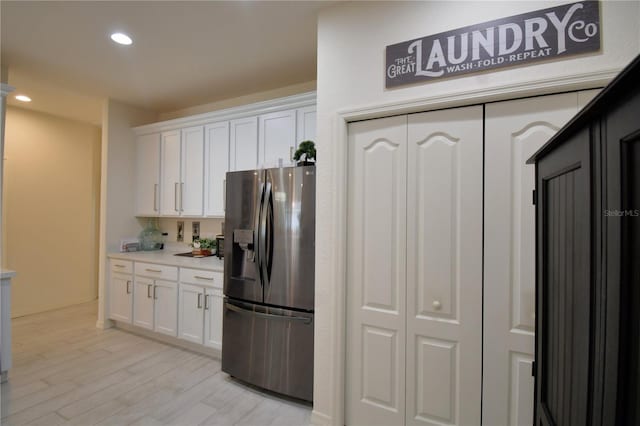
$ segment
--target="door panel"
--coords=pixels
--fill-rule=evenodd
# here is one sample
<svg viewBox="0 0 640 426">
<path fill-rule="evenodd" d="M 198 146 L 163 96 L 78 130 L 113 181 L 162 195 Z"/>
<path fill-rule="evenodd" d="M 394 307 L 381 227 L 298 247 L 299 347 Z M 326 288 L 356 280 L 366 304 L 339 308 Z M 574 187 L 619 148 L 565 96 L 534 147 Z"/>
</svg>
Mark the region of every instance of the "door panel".
<svg viewBox="0 0 640 426">
<path fill-rule="evenodd" d="M 315 166 L 291 167 L 265 170 L 267 189 L 265 196 L 265 206 L 263 216 L 266 240 L 264 245 L 265 253 L 260 255 L 265 268 L 264 303 L 280 306 L 309 310 L 314 310 L 315 237 Z"/>
<path fill-rule="evenodd" d="M 535 210 L 531 200 L 534 187 L 534 166 L 525 164 L 526 160 L 558 131 L 596 91 L 587 91 L 579 98 L 578 93 L 572 93 L 495 103 L 486 105 L 485 141 L 485 237 L 484 300 L 485 304 L 483 374 L 483 424 L 517 425 L 530 424 L 533 414 L 533 381 L 530 368 L 534 353 L 535 293 Z"/>
<path fill-rule="evenodd" d="M 204 131 L 202 126 L 198 126 L 182 130 L 181 157 L 181 177 L 180 198 L 179 202 L 180 206 L 181 214 L 191 216 L 203 216 L 204 185 Z"/>
<path fill-rule="evenodd" d="M 348 252 L 347 323 L 346 424 L 389 425 L 403 424 L 405 416 L 405 312 L 406 276 L 406 208 L 407 116 L 401 116 L 349 124 Z"/>
<path fill-rule="evenodd" d="M 177 336 L 177 326 L 178 296 L 177 283 L 159 280 L 156 280 L 153 291 L 154 303 L 154 330 L 172 336 Z"/>
<path fill-rule="evenodd" d="M 179 328 L 179 336 L 177 337 L 199 344 L 203 344 L 204 322 L 204 289 L 200 287 L 181 283 L 179 287 L 179 318 L 178 322 Z"/>
<path fill-rule="evenodd" d="M 297 110 L 297 122 L 296 145 L 305 140 L 310 140 L 315 142 L 316 138 L 316 124 L 317 120 L 316 115 L 316 105 L 302 108 Z"/>
<path fill-rule="evenodd" d="M 291 150 L 295 148 L 296 144 L 296 110 L 288 110 L 259 116 L 259 165 L 262 167 L 279 167 L 279 159 L 285 164 L 291 164 Z"/>
<path fill-rule="evenodd" d="M 258 124 L 257 117 L 250 117 L 244 119 L 234 120 L 230 121 L 230 162 L 229 171 L 250 170 L 257 168 L 258 156 Z"/>
<path fill-rule="evenodd" d="M 257 233 L 260 211 L 260 203 L 262 198 L 264 186 L 264 172 L 260 171 L 242 171 L 227 173 L 227 208 L 225 217 L 224 272 L 224 293 L 230 297 L 247 301 L 263 303 L 263 289 L 258 268 L 259 264 L 256 250 L 258 241 Z M 247 245 L 247 250 L 243 249 L 240 244 L 234 242 L 234 236 L 236 232 L 243 233 L 253 233 L 253 244 Z"/>
<path fill-rule="evenodd" d="M 209 216 L 224 217 L 225 203 L 225 194 L 226 174 L 229 169 L 229 122 L 224 122 L 205 126 L 205 168 L 206 174 L 205 215 Z"/>
<path fill-rule="evenodd" d="M 153 287 L 153 280 L 140 277 L 136 277 L 134 281 L 134 289 L 133 300 L 134 304 L 133 311 L 133 324 L 148 329 L 153 329 L 154 312 Z"/>
<path fill-rule="evenodd" d="M 156 133 L 152 134 L 139 136 L 136 142 L 136 182 L 137 186 L 136 201 L 136 214 L 151 216 L 159 214 L 159 199 L 160 195 L 159 191 L 160 165 L 160 134 Z"/>
<path fill-rule="evenodd" d="M 161 205 L 160 214 L 168 216 L 176 216 L 180 214 L 179 210 L 180 172 L 180 157 L 181 153 L 180 136 L 180 130 L 161 133 L 161 195 L 160 199 Z"/>
<path fill-rule="evenodd" d="M 221 290 L 217 289 L 206 289 L 205 312 L 205 345 L 217 349 L 221 349 L 222 345 L 222 334 L 223 328 L 222 324 L 223 318 L 223 295 Z"/>
<path fill-rule="evenodd" d="M 110 280 L 110 318 L 116 320 L 131 323 L 132 321 L 132 305 L 133 277 L 130 275 L 125 275 L 113 273 Z"/>
<path fill-rule="evenodd" d="M 407 353 L 406 357 L 407 385 L 407 411 L 406 424 L 479 424 L 481 403 L 482 295 L 482 200 L 483 109 L 479 106 L 408 115 L 407 249 Z"/>
</svg>

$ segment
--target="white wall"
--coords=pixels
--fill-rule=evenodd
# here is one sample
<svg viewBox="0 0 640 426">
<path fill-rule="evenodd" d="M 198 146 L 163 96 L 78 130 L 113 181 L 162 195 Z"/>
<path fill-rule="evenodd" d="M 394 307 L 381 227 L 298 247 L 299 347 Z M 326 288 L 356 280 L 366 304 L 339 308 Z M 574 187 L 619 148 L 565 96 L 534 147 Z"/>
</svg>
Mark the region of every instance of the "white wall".
<svg viewBox="0 0 640 426">
<path fill-rule="evenodd" d="M 2 227 L 6 242 L 3 252 L 6 262 L 4 266 L 19 272 L 12 285 L 12 316 L 16 317 L 45 311 L 93 300 L 97 297 L 98 281 L 97 267 L 98 211 L 100 180 L 100 127 L 21 108 L 8 106 L 6 118 L 4 186 L 3 190 L 5 213 Z"/>
<path fill-rule="evenodd" d="M 136 136 L 130 128 L 155 121 L 157 117 L 154 113 L 109 99 L 104 102 L 103 111 L 102 144 L 102 163 L 101 186 L 99 280 L 99 309 L 97 326 L 101 328 L 110 325 L 105 323 L 105 304 L 107 300 L 105 292 L 106 266 L 106 254 L 111 251 L 117 251 L 122 238 L 137 237 L 142 229 L 141 222 L 135 218 L 135 188 Z"/>
<path fill-rule="evenodd" d="M 352 2 L 339 4 L 321 11 L 318 26 L 318 73 L 317 77 L 318 115 L 317 145 L 321 160 L 317 166 L 317 234 L 324 237 L 316 249 L 316 303 L 314 387 L 314 422 L 343 424 L 343 353 L 344 307 L 345 270 L 346 168 L 346 120 L 376 117 L 398 113 L 568 90 L 595 87 L 607 81 L 640 52 L 638 30 L 639 2 L 601 2 L 602 48 L 600 52 L 558 61 L 492 71 L 425 84 L 418 84 L 390 90 L 384 88 L 384 55 L 386 46 L 392 44 L 469 25 L 549 7 L 550 2 Z"/>
</svg>

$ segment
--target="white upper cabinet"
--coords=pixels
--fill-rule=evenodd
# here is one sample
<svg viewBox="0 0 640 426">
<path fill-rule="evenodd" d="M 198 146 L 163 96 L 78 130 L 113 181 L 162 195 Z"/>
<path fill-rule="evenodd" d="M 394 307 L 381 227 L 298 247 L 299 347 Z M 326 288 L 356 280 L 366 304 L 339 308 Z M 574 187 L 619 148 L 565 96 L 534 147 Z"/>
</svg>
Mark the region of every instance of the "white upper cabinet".
<svg viewBox="0 0 640 426">
<path fill-rule="evenodd" d="M 176 131 L 164 132 L 161 136 L 161 202 L 160 215 L 165 216 L 202 216 L 204 203 L 204 130 L 202 126 L 197 126 Z"/>
<path fill-rule="evenodd" d="M 296 144 L 296 110 L 289 110 L 261 115 L 259 118 L 259 150 L 258 165 L 266 167 L 277 167 L 281 159 L 283 164 L 287 164 L 291 163 Z"/>
<path fill-rule="evenodd" d="M 230 131 L 230 160 L 229 171 L 248 170 L 257 168 L 258 152 L 258 121 L 257 117 L 251 117 L 229 121 Z"/>
<path fill-rule="evenodd" d="M 229 168 L 229 122 L 222 122 L 205 126 L 205 216 L 224 217 L 225 199 L 225 176 Z"/>
<path fill-rule="evenodd" d="M 160 134 L 158 133 L 143 135 L 138 137 L 136 149 L 137 153 L 136 160 L 137 185 L 136 208 L 136 214 L 140 216 L 154 216 L 160 214 L 160 194 L 159 190 L 160 176 Z"/>
<path fill-rule="evenodd" d="M 161 203 L 160 214 L 166 216 L 178 216 L 180 213 L 180 199 L 179 195 L 180 187 L 180 153 L 181 149 L 180 142 L 180 131 L 176 130 L 162 133 L 161 138 Z"/>
<path fill-rule="evenodd" d="M 297 121 L 296 142 L 296 146 L 300 144 L 300 142 L 310 140 L 316 142 L 316 105 L 302 108 L 297 110 Z"/>
<path fill-rule="evenodd" d="M 181 153 L 181 176 L 179 192 L 179 198 L 180 214 L 188 216 L 203 216 L 204 194 L 204 128 L 200 126 L 188 128 L 182 130 Z"/>
</svg>

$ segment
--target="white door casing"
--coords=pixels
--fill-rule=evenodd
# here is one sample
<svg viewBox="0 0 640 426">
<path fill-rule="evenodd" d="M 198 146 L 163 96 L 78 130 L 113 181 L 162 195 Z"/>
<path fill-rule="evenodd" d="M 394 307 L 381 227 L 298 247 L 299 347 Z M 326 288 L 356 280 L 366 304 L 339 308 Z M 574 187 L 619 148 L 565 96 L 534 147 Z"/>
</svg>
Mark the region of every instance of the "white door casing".
<svg viewBox="0 0 640 426">
<path fill-rule="evenodd" d="M 406 338 L 407 404 L 406 425 L 435 425 L 444 424 L 467 425 L 479 424 L 481 415 L 482 293 L 482 210 L 483 106 L 476 106 L 408 115 L 407 250 L 407 331 Z"/>
<path fill-rule="evenodd" d="M 486 106 L 485 180 L 484 299 L 483 425 L 530 425 L 533 420 L 534 381 L 531 372 L 534 355 L 535 272 L 535 210 L 531 200 L 534 187 L 534 166 L 525 164 L 526 160 L 546 142 L 592 98 L 599 90 L 588 91 L 493 103 Z"/>
<path fill-rule="evenodd" d="M 349 124 L 348 248 L 347 311 L 346 424 L 387 425 L 403 424 L 405 416 L 405 355 L 406 227 L 407 116 L 400 116 Z"/>
</svg>

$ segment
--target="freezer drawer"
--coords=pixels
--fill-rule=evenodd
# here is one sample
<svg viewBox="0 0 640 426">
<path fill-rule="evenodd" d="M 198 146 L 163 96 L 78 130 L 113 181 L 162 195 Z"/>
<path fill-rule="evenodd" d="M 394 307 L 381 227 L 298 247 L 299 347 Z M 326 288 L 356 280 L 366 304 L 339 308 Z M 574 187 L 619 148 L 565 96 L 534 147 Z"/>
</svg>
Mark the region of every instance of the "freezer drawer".
<svg viewBox="0 0 640 426">
<path fill-rule="evenodd" d="M 225 298 L 223 325 L 222 370 L 236 378 L 269 390 L 305 400 L 312 401 L 313 395 L 313 313 L 306 313 L 245 303 Z"/>
</svg>

